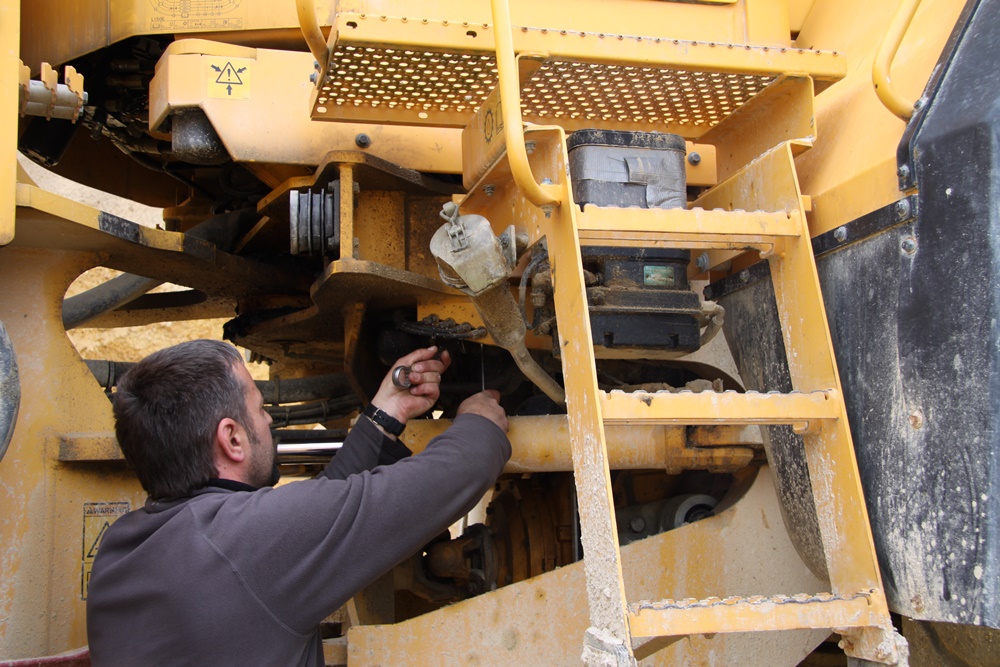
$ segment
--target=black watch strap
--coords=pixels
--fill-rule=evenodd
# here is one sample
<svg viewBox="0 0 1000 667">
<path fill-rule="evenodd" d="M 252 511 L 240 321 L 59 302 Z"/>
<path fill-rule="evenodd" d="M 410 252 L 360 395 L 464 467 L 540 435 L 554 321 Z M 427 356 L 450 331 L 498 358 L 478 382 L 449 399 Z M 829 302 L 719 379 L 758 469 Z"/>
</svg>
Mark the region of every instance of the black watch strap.
<svg viewBox="0 0 1000 667">
<path fill-rule="evenodd" d="M 364 411 L 364 415 L 371 419 L 374 423 L 381 427 L 388 433 L 397 437 L 404 431 L 405 425 L 393 417 L 370 403 Z"/>
</svg>

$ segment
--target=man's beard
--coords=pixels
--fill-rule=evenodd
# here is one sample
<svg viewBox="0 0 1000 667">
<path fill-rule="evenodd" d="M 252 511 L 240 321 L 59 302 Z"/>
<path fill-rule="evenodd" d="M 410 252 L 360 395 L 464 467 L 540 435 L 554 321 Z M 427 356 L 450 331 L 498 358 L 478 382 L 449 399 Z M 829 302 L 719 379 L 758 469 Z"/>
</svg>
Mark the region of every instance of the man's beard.
<svg viewBox="0 0 1000 667">
<path fill-rule="evenodd" d="M 272 443 L 274 455 L 270 468 L 266 464 L 264 442 L 248 429 L 248 436 L 253 453 L 253 459 L 250 471 L 250 484 L 258 488 L 271 487 L 275 486 L 280 479 L 281 474 L 276 455 L 277 447 L 277 440 L 273 438 Z"/>
</svg>

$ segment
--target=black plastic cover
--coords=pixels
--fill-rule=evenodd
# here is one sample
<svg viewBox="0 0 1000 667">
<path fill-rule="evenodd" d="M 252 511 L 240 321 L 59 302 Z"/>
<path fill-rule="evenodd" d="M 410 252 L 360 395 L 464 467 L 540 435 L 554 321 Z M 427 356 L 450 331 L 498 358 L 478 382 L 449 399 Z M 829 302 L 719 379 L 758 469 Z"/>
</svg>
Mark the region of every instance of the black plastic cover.
<svg viewBox="0 0 1000 667">
<path fill-rule="evenodd" d="M 891 610 L 914 619 L 1000 628 L 1000 94 L 1000 0 L 972 1 L 951 53 L 943 54 L 943 70 L 928 89 L 927 103 L 904 138 L 899 154 L 911 160 L 912 181 L 918 184 L 915 221 L 904 217 L 901 225 L 877 225 L 872 236 L 826 248 L 817 263 L 880 566 Z M 787 390 L 787 372 L 769 277 L 762 280 L 748 272 L 712 289 L 726 309 L 726 332 L 748 389 Z M 821 555 L 801 444 L 795 435 L 772 427 L 764 442 L 774 468 L 786 522 L 802 556 L 817 570 Z"/>
<path fill-rule="evenodd" d="M 916 224 L 832 255 L 820 268 L 877 549 L 892 610 L 913 618 L 1000 627 L 1000 324 L 1000 50 L 1000 0 L 986 0 L 976 6 L 909 147 L 918 187 L 919 213 Z"/>
</svg>

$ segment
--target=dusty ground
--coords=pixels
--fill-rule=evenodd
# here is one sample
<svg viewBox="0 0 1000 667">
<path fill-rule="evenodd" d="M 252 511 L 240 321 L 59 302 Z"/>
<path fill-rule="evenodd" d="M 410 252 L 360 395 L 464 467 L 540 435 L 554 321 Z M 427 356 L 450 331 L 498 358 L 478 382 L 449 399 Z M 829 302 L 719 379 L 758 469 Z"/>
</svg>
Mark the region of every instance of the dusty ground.
<svg viewBox="0 0 1000 667">
<path fill-rule="evenodd" d="M 152 352 L 175 343 L 200 338 L 220 339 L 225 318 L 189 322 L 168 322 L 150 325 L 109 329 L 79 328 L 67 333 L 84 359 L 108 359 L 118 361 L 137 361 Z M 162 223 L 162 210 L 146 206 L 75 183 L 52 173 L 24 158 L 19 156 L 20 163 L 40 187 L 134 222 L 151 227 Z M 70 288 L 67 294 L 73 295 L 106 281 L 120 272 L 98 267 L 83 274 Z M 251 373 L 258 379 L 266 379 L 267 373 L 266 366 L 250 365 Z M 162 291 L 179 288 L 172 285 L 164 285 L 153 291 Z"/>
</svg>

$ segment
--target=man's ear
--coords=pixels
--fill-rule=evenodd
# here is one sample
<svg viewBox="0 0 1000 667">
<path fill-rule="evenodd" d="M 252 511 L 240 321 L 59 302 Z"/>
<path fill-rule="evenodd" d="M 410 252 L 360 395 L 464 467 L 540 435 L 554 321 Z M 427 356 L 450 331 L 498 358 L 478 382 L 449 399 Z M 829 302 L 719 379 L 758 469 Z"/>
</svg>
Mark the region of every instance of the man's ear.
<svg viewBox="0 0 1000 667">
<path fill-rule="evenodd" d="M 237 422 L 230 418 L 224 418 L 218 423 L 215 435 L 215 442 L 216 458 L 223 464 L 233 465 L 241 463 L 248 455 L 248 438 L 245 429 Z"/>
</svg>

